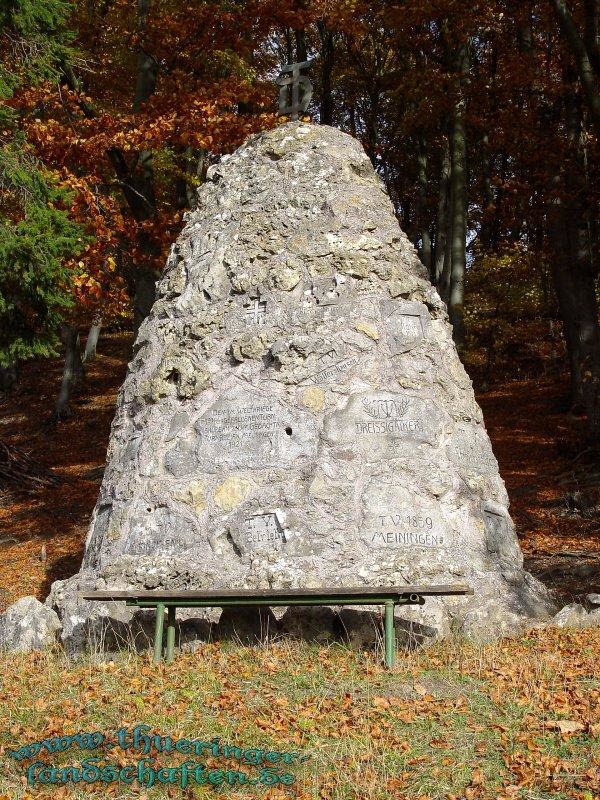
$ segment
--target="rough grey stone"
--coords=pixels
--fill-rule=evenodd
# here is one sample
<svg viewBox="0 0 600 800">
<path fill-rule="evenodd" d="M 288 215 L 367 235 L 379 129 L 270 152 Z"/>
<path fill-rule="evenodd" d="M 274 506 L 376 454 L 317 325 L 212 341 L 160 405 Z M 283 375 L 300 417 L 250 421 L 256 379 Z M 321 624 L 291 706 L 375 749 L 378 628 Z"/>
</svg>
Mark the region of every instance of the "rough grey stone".
<svg viewBox="0 0 600 800">
<path fill-rule="evenodd" d="M 5 612 L 0 615 L 0 649 L 15 652 L 28 652 L 34 650 L 42 650 L 51 646 L 57 642 L 57 635 L 62 626 L 56 613 L 32 596 L 27 596 L 21 598 L 7 608 Z"/>
<path fill-rule="evenodd" d="M 590 605 L 595 606 L 600 606 L 600 594 L 596 593 L 591 593 L 586 596 L 587 601 Z"/>
<path fill-rule="evenodd" d="M 87 539 L 82 573 L 52 590 L 50 602 L 64 617 L 64 639 L 80 646 L 87 627 L 107 618 L 129 625 L 132 609 L 91 606 L 75 599 L 83 583 L 99 588 L 237 588 L 401 585 L 408 583 L 470 583 L 474 597 L 427 600 L 423 607 L 398 611 L 398 618 L 425 641 L 461 628 L 469 635 L 499 635 L 523 622 L 555 613 L 547 590 L 524 571 L 506 494 L 468 375 L 457 357 L 445 308 L 405 234 L 399 228 L 391 202 L 358 141 L 330 127 L 291 123 L 249 139 L 235 154 L 214 167 L 169 257 L 151 313 L 139 329 L 134 356 L 119 396 L 102 487 Z M 374 632 L 373 616 L 360 609 L 339 619 L 358 618 L 356 638 L 366 641 Z M 297 613 L 281 622 L 296 627 Z"/>
<path fill-rule="evenodd" d="M 596 608 L 588 614 L 588 623 L 587 627 L 591 627 L 600 626 L 600 609 Z"/>
<path fill-rule="evenodd" d="M 581 605 L 577 603 L 572 603 L 562 608 L 552 619 L 552 624 L 557 627 L 566 628 L 583 628 L 588 626 L 589 616 L 585 608 Z"/>
</svg>

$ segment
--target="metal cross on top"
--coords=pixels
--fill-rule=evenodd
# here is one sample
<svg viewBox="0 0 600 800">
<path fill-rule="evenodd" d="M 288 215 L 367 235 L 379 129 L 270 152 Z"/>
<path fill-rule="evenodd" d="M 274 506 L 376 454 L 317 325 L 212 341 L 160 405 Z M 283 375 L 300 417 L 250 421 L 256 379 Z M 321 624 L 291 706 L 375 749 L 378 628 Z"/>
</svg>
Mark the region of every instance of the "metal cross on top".
<svg viewBox="0 0 600 800">
<path fill-rule="evenodd" d="M 290 116 L 291 120 L 298 120 L 300 112 L 306 112 L 312 96 L 313 88 L 310 79 L 306 76 L 300 74 L 301 70 L 307 68 L 313 63 L 314 59 L 308 61 L 285 65 L 276 81 L 281 87 L 279 94 L 279 107 L 278 116 Z M 291 102 L 289 102 L 288 86 L 291 86 Z M 300 97 L 300 87 L 302 87 L 302 93 Z"/>
</svg>

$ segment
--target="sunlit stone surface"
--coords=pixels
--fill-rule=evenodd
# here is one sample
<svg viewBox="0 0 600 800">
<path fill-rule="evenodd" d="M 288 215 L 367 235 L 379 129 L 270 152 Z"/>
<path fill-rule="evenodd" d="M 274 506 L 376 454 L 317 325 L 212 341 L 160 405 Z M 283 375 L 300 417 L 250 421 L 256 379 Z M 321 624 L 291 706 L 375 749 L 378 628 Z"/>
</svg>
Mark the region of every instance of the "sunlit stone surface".
<svg viewBox="0 0 600 800">
<path fill-rule="evenodd" d="M 547 591 L 522 569 L 522 557 L 507 509 L 507 496 L 471 386 L 454 347 L 445 309 L 394 215 L 392 205 L 359 143 L 336 129 L 293 122 L 250 140 L 211 172 L 169 258 L 152 312 L 140 329 L 112 428 L 105 475 L 87 541 L 81 574 L 55 586 L 48 601 L 63 617 L 65 642 L 80 647 L 89 621 L 111 616 L 127 623 L 130 610 L 80 603 L 75 596 L 79 588 L 305 587 L 468 582 L 476 591 L 471 599 L 428 600 L 424 607 L 398 613 L 423 625 L 427 636 L 446 635 L 452 630 L 483 637 L 513 630 L 525 619 L 548 614 Z"/>
</svg>

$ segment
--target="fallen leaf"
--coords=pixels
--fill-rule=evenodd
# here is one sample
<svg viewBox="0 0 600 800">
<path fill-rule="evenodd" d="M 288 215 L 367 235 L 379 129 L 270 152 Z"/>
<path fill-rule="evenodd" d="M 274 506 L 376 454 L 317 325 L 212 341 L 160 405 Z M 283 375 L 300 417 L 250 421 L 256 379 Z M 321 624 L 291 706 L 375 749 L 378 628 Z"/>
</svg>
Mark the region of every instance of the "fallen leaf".
<svg viewBox="0 0 600 800">
<path fill-rule="evenodd" d="M 555 729 L 564 734 L 575 733 L 584 730 L 585 726 L 581 723 L 574 720 L 549 720 L 545 722 L 545 727 L 551 729 Z"/>
</svg>

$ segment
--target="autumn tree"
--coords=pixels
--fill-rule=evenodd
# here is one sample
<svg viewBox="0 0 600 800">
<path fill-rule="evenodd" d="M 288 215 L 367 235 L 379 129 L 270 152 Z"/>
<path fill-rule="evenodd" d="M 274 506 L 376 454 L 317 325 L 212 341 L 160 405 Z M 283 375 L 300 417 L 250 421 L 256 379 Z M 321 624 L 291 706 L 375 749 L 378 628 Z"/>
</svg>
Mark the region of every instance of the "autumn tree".
<svg viewBox="0 0 600 800">
<path fill-rule="evenodd" d="M 508 320 L 509 310 L 499 297 L 505 286 L 514 308 L 536 308 L 549 324 L 560 313 L 572 386 L 572 406 L 586 411 L 594 438 L 600 437 L 600 340 L 596 307 L 598 230 L 598 4 L 592 0 L 488 0 L 471 4 L 468 12 L 453 0 L 389 2 L 385 0 L 241 0 L 235 2 L 192 0 L 184 6 L 174 0 L 108 0 L 100 4 L 76 0 L 70 23 L 86 62 L 62 59 L 59 81 L 24 82 L 9 101 L 36 158 L 55 174 L 71 197 L 69 211 L 90 236 L 72 271 L 70 325 L 77 326 L 134 311 L 136 325 L 150 309 L 154 282 L 209 164 L 239 145 L 250 134 L 276 124 L 273 78 L 283 63 L 314 59 L 311 75 L 315 90 L 310 111 L 315 122 L 336 125 L 360 139 L 390 194 L 401 225 L 409 235 L 448 307 L 457 345 L 474 344 L 466 323 L 481 331 L 482 318 L 471 312 L 486 309 L 487 342 L 509 333 L 491 317 L 496 305 Z M 526 305 L 515 282 L 520 274 L 524 286 L 549 302 Z M 548 294 L 547 277 L 552 276 L 553 297 Z"/>
</svg>

